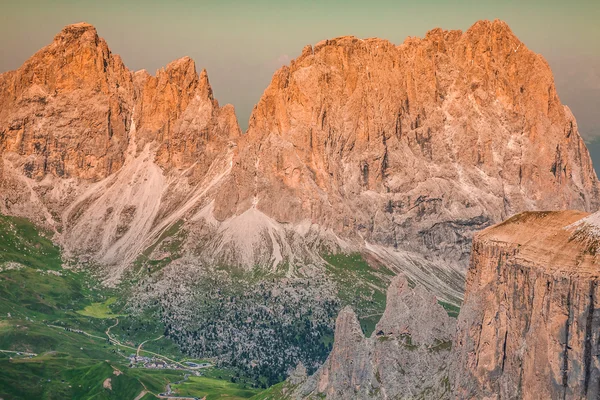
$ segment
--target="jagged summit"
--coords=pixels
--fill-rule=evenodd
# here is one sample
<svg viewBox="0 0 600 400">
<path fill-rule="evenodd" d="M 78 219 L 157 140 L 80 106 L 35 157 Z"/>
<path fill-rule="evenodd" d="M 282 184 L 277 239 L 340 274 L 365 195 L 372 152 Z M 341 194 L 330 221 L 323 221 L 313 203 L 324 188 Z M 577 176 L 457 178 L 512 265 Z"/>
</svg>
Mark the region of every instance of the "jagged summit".
<svg viewBox="0 0 600 400">
<path fill-rule="evenodd" d="M 470 28 L 463 32 L 462 30 L 448 30 L 438 27 L 428 30 L 423 38 L 415 36 L 410 36 L 406 38 L 404 42 L 397 45 L 386 39 L 375 37 L 362 38 L 352 35 L 347 35 L 321 40 L 313 46 L 309 45 L 305 46 L 302 54 L 316 51 L 326 46 L 352 46 L 372 44 L 399 47 L 406 43 L 412 43 L 425 40 L 438 39 L 441 37 L 458 39 L 462 36 L 470 39 L 474 39 L 482 37 L 488 39 L 505 40 L 521 42 L 512 31 L 508 24 L 504 20 L 497 19 L 493 21 L 485 20 L 480 20 L 474 23 Z"/>
<path fill-rule="evenodd" d="M 65 26 L 62 30 L 62 32 L 81 31 L 87 30 L 91 30 L 96 31 L 96 29 L 93 25 L 83 21 L 82 22 L 70 24 Z"/>
<path fill-rule="evenodd" d="M 187 56 L 185 56 L 168 63 L 164 69 L 159 70 L 170 72 L 171 71 L 192 71 L 196 74 L 196 66 L 194 60 Z"/>
<path fill-rule="evenodd" d="M 484 19 L 476 21 L 466 32 L 475 35 L 490 35 L 491 31 L 505 37 L 516 38 L 516 37 L 509 26 L 505 21 L 498 19 L 492 21 Z"/>
<path fill-rule="evenodd" d="M 88 23 L 84 22 L 79 22 L 81 23 L 76 23 L 65 26 L 55 37 L 54 41 L 64 41 L 78 39 L 83 38 L 84 34 L 88 38 L 93 37 L 97 38 L 97 32 L 96 28 L 92 25 Z"/>
</svg>

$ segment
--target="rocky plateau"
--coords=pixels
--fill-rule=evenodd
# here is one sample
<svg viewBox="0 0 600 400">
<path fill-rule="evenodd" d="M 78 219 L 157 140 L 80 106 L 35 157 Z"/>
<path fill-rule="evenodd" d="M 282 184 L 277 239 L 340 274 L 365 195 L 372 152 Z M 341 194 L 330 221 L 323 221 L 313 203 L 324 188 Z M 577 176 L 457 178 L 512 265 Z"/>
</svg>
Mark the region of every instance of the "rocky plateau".
<svg viewBox="0 0 600 400">
<path fill-rule="evenodd" d="M 586 213 L 575 211 L 531 212 L 517 215 L 498 225 L 486 229 L 475 235 L 465 295 L 465 301 L 458 319 L 458 330 L 454 345 L 456 358 L 453 368 L 455 372 L 455 394 L 457 398 L 520 399 L 596 399 L 600 394 L 600 316 L 598 310 L 600 266 L 597 256 L 598 236 L 590 233 L 597 229 L 598 213 L 586 218 Z"/>
</svg>

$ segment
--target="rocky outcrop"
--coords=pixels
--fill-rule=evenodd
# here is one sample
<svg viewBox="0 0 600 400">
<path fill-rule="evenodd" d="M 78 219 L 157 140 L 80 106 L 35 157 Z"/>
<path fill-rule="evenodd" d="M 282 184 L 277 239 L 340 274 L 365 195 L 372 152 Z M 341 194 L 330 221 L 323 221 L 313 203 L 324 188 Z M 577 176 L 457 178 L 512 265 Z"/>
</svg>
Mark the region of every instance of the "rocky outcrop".
<svg viewBox="0 0 600 400">
<path fill-rule="evenodd" d="M 295 373 L 289 384 L 298 385 L 293 398 L 358 399 L 419 398 L 450 398 L 447 366 L 455 324 L 434 296 L 419 287 L 410 288 L 407 280 L 402 276 L 396 276 L 388 289 L 386 310 L 371 337 L 365 338 L 355 312 L 349 307 L 343 308 L 336 321 L 334 346 L 324 365 L 303 383 L 299 382 L 300 373 Z"/>
<path fill-rule="evenodd" d="M 455 360 L 454 394 L 457 398 L 532 399 L 596 399 L 600 394 L 600 332 L 599 295 L 600 263 L 597 257 L 598 239 L 595 234 L 597 215 L 584 219 L 586 213 L 575 211 L 557 212 L 530 212 L 517 215 L 502 223 L 485 230 L 475 236 L 468 277 L 464 304 L 460 312 L 457 337 L 454 344 Z"/>
</svg>

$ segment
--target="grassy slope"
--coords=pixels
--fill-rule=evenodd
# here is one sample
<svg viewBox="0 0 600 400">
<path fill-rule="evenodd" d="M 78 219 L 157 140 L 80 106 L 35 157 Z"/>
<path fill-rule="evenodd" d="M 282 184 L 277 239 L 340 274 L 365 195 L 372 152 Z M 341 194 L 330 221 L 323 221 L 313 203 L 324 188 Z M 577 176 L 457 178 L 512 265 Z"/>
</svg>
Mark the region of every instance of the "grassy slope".
<svg viewBox="0 0 600 400">
<path fill-rule="evenodd" d="M 226 399 L 237 400 L 250 398 L 259 392 L 257 389 L 243 388 L 238 384 L 226 381 L 203 377 L 192 376 L 186 381 L 179 384 L 173 385 L 173 389 L 177 390 L 178 395 L 202 398 L 206 396 L 206 400 Z"/>
<path fill-rule="evenodd" d="M 183 380 L 184 371 L 129 369 L 126 357 L 133 351 L 109 344 L 104 333 L 109 326 L 114 324 L 120 305 L 114 293 L 102 288 L 86 273 L 61 269 L 60 251 L 46 236 L 25 220 L 0 216 L 0 350 L 36 353 L 34 357 L 0 352 L 0 399 L 133 399 L 144 390 L 150 391 L 142 398 L 150 399 L 164 390 L 167 383 Z M 159 337 L 163 328 L 150 320 L 140 321 L 120 316 L 120 324 L 110 332 L 121 339 L 126 338 L 135 345 L 144 340 Z M 213 396 L 221 391 L 229 399 L 236 392 L 242 399 L 254 395 L 255 391 L 246 391 L 239 385 L 212 377 L 205 377 L 197 382 L 190 382 L 186 387 L 192 391 L 208 390 Z M 144 349 L 180 356 L 173 344 L 167 338 L 145 344 Z M 80 329 L 100 338 L 95 338 L 49 325 Z M 108 378 L 112 389 L 105 388 L 103 384 Z"/>
<path fill-rule="evenodd" d="M 87 306 L 82 310 L 77 311 L 78 314 L 89 317 L 105 319 L 106 318 L 113 318 L 118 317 L 123 315 L 119 314 L 114 314 L 110 308 L 110 306 L 116 302 L 117 298 L 115 297 L 109 297 L 106 301 L 93 303 Z"/>
<path fill-rule="evenodd" d="M 30 223 L 26 220 L 21 218 L 8 217 L 0 215 L 0 264 L 7 261 L 13 261 L 30 266 L 34 268 L 57 270 L 61 269 L 62 264 L 59 250 L 51 241 L 45 233 L 37 230 L 35 226 Z"/>
<path fill-rule="evenodd" d="M 291 386 L 288 382 L 281 382 L 252 397 L 251 400 L 285 400 L 290 399 L 289 395 L 295 388 L 295 386 Z"/>
<path fill-rule="evenodd" d="M 368 335 L 373 331 L 385 308 L 387 287 L 394 273 L 381 265 L 377 270 L 369 265 L 359 253 L 346 255 L 345 254 L 327 255 L 322 256 L 328 262 L 327 269 L 333 279 L 337 282 L 339 289 L 338 295 L 344 305 L 351 305 L 359 317 L 363 331 Z"/>
</svg>

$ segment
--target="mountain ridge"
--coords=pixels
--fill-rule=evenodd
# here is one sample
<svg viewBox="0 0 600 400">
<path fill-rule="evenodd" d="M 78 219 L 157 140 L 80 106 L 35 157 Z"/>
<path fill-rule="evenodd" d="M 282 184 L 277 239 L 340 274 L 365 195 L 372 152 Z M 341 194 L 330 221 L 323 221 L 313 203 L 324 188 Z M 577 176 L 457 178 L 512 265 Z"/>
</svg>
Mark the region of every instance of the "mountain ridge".
<svg viewBox="0 0 600 400">
<path fill-rule="evenodd" d="M 6 194 L 2 212 L 24 216 L 64 231 L 61 241 L 69 253 L 83 255 L 98 253 L 92 257 L 104 264 L 131 263 L 140 249 L 124 240 L 141 210 L 150 206 L 144 230 L 130 233 L 131 238 L 143 237 L 148 244 L 170 225 L 190 214 L 205 215 L 208 206 L 212 215 L 203 224 L 218 226 L 251 213 L 265 226 L 252 237 L 270 236 L 266 243 L 272 254 L 246 256 L 241 264 L 278 264 L 294 257 L 291 250 L 279 255 L 276 250 L 298 247 L 285 238 L 294 232 L 308 232 L 328 239 L 300 245 L 305 261 L 320 262 L 312 247 L 351 248 L 374 253 L 380 261 L 406 266 L 405 252 L 427 255 L 425 263 L 443 258 L 458 272 L 465 267 L 471 232 L 523 209 L 572 207 L 590 210 L 597 206 L 597 179 L 571 113 L 559 102 L 548 65 L 542 57 L 526 49 L 504 21 L 480 21 L 464 32 L 433 29 L 422 38 L 408 37 L 400 46 L 383 39 L 334 38 L 304 48 L 300 56 L 278 70 L 253 111 L 246 134 L 240 131 L 233 105 L 219 106 L 204 70 L 198 75 L 194 61 L 185 56 L 156 71 L 155 75 L 127 69 L 118 55 L 113 55 L 92 25 L 84 23 L 66 26 L 49 46 L 37 52 L 21 69 L 0 75 L 4 158 L 12 164 L 6 178 L 18 189 Z M 79 188 L 104 179 L 106 187 L 133 159 L 143 160 L 143 182 L 152 181 L 162 198 L 141 204 L 123 204 L 115 212 L 109 204 L 116 199 L 102 201 Z M 60 180 L 81 179 L 47 198 L 49 174 Z M 110 232 L 98 231 L 99 217 L 112 220 Z M 79 225 L 71 237 L 91 237 L 86 246 L 73 242 L 68 230 Z M 33 197 L 33 214 L 14 200 Z M 549 179 L 559 195 L 544 201 Z M 79 115 L 63 112 L 76 104 L 87 104 Z M 245 246 L 265 246 L 264 239 L 253 240 Z M 222 254 L 219 258 L 233 262 L 240 256 Z M 72 201 L 65 194 L 74 192 L 85 197 Z M 123 184 L 131 180 L 132 168 L 119 181 Z M 58 134 L 48 133 L 56 126 L 64 126 Z M 83 212 L 91 201 L 93 212 Z M 493 134 L 496 129 L 503 132 L 499 139 Z M 140 182 L 140 191 L 150 190 Z M 241 247 L 233 254 L 245 254 Z M 94 240 L 102 236 L 102 246 Z"/>
</svg>

